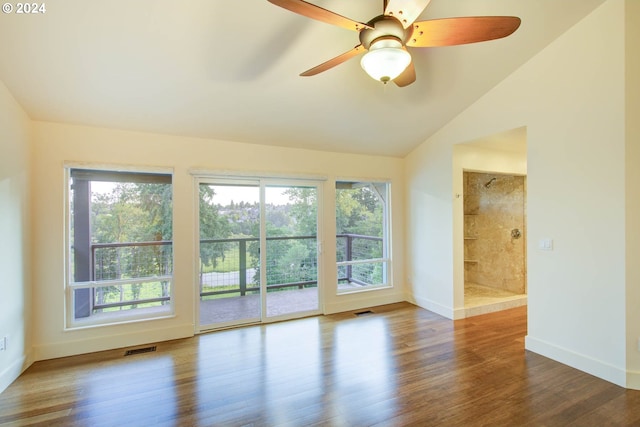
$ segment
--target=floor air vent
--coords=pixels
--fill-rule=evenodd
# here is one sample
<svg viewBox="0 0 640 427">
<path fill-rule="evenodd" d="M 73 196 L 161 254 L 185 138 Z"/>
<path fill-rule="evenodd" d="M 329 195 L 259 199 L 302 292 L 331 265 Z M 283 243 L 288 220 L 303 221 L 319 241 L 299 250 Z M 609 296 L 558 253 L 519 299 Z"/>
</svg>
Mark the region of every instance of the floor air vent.
<svg viewBox="0 0 640 427">
<path fill-rule="evenodd" d="M 127 356 L 144 353 L 152 352 L 156 351 L 156 346 L 151 346 L 149 347 L 140 348 L 136 349 L 128 350 L 125 352 L 125 356 Z"/>
<path fill-rule="evenodd" d="M 363 311 L 354 313 L 356 317 L 357 316 L 364 316 L 374 314 L 374 312 L 370 310 L 365 310 L 367 311 Z"/>
</svg>

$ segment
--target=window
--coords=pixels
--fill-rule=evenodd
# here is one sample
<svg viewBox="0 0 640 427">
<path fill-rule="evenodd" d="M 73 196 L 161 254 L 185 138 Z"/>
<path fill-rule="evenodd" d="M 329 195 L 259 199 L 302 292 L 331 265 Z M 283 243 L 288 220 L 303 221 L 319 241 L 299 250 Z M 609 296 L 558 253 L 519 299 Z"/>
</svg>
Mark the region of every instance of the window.
<svg viewBox="0 0 640 427">
<path fill-rule="evenodd" d="M 170 174 L 165 174 L 79 169 L 69 169 L 67 295 L 67 326 L 74 327 L 164 316 L 172 313 L 172 294 L 173 266 L 172 243 L 172 178 Z"/>
<path fill-rule="evenodd" d="M 389 233 L 388 229 L 389 219 L 389 183 L 337 181 L 336 186 L 336 209 L 338 293 L 344 293 L 390 286 L 390 257 L 388 247 Z"/>
</svg>

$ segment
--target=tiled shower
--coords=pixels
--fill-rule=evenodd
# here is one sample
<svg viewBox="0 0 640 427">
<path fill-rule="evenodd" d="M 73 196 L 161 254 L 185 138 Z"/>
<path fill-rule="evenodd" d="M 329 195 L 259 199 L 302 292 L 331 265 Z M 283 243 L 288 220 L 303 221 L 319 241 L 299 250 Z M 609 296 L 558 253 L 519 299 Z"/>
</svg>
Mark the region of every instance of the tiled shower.
<svg viewBox="0 0 640 427">
<path fill-rule="evenodd" d="M 478 305 L 484 302 L 491 303 L 502 298 L 507 299 L 526 294 L 526 233 L 525 224 L 526 178 L 522 176 L 472 172 L 464 172 L 464 243 L 465 307 L 470 300 Z"/>
</svg>

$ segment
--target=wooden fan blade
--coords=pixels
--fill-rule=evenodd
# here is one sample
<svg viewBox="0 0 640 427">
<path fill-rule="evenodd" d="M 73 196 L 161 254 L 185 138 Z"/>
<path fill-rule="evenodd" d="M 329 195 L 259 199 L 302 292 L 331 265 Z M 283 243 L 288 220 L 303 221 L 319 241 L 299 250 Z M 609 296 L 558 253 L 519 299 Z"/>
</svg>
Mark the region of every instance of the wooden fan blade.
<svg viewBox="0 0 640 427">
<path fill-rule="evenodd" d="M 521 21 L 519 17 L 501 16 L 485 16 L 481 17 L 467 17 L 449 18 L 415 22 L 413 35 L 406 45 L 413 47 L 433 47 L 458 45 L 492 40 L 501 38 L 511 35 L 520 25 Z"/>
<path fill-rule="evenodd" d="M 299 75 L 301 76 L 312 76 L 328 70 L 367 50 L 361 45 L 356 45 L 353 49 L 323 63 L 304 72 Z"/>
<path fill-rule="evenodd" d="M 302 0 L 267 0 L 271 3 L 293 12 L 307 17 L 313 19 L 344 28 L 355 31 L 359 31 L 365 28 L 373 29 L 369 25 L 352 20 L 328 10 L 304 1 Z"/>
<path fill-rule="evenodd" d="M 393 81 L 397 86 L 402 87 L 407 86 L 416 81 L 416 75 L 414 66 L 412 61 L 404 71 L 399 75 L 401 76 L 396 77 Z"/>
<path fill-rule="evenodd" d="M 432 0 L 389 0 L 385 8 L 384 15 L 389 15 L 395 17 L 403 24 L 404 28 L 409 27 L 419 16 L 423 12 L 430 2 Z"/>
</svg>

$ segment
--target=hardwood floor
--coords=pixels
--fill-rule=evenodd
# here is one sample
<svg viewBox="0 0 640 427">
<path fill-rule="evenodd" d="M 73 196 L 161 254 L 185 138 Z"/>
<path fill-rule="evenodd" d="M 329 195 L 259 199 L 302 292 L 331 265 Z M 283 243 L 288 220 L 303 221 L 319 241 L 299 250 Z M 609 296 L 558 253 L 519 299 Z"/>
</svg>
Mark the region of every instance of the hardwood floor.
<svg viewBox="0 0 640 427">
<path fill-rule="evenodd" d="M 156 351 L 124 357 L 124 349 L 34 363 L 13 385 L 0 395 L 0 426 L 316 426 L 607 426 L 640 425 L 640 392 L 624 389 L 525 350 L 526 308 L 522 307 L 454 322 L 406 303 L 372 308 L 373 313 L 359 316 L 348 313 L 215 332 L 188 339 L 158 343 Z"/>
</svg>

